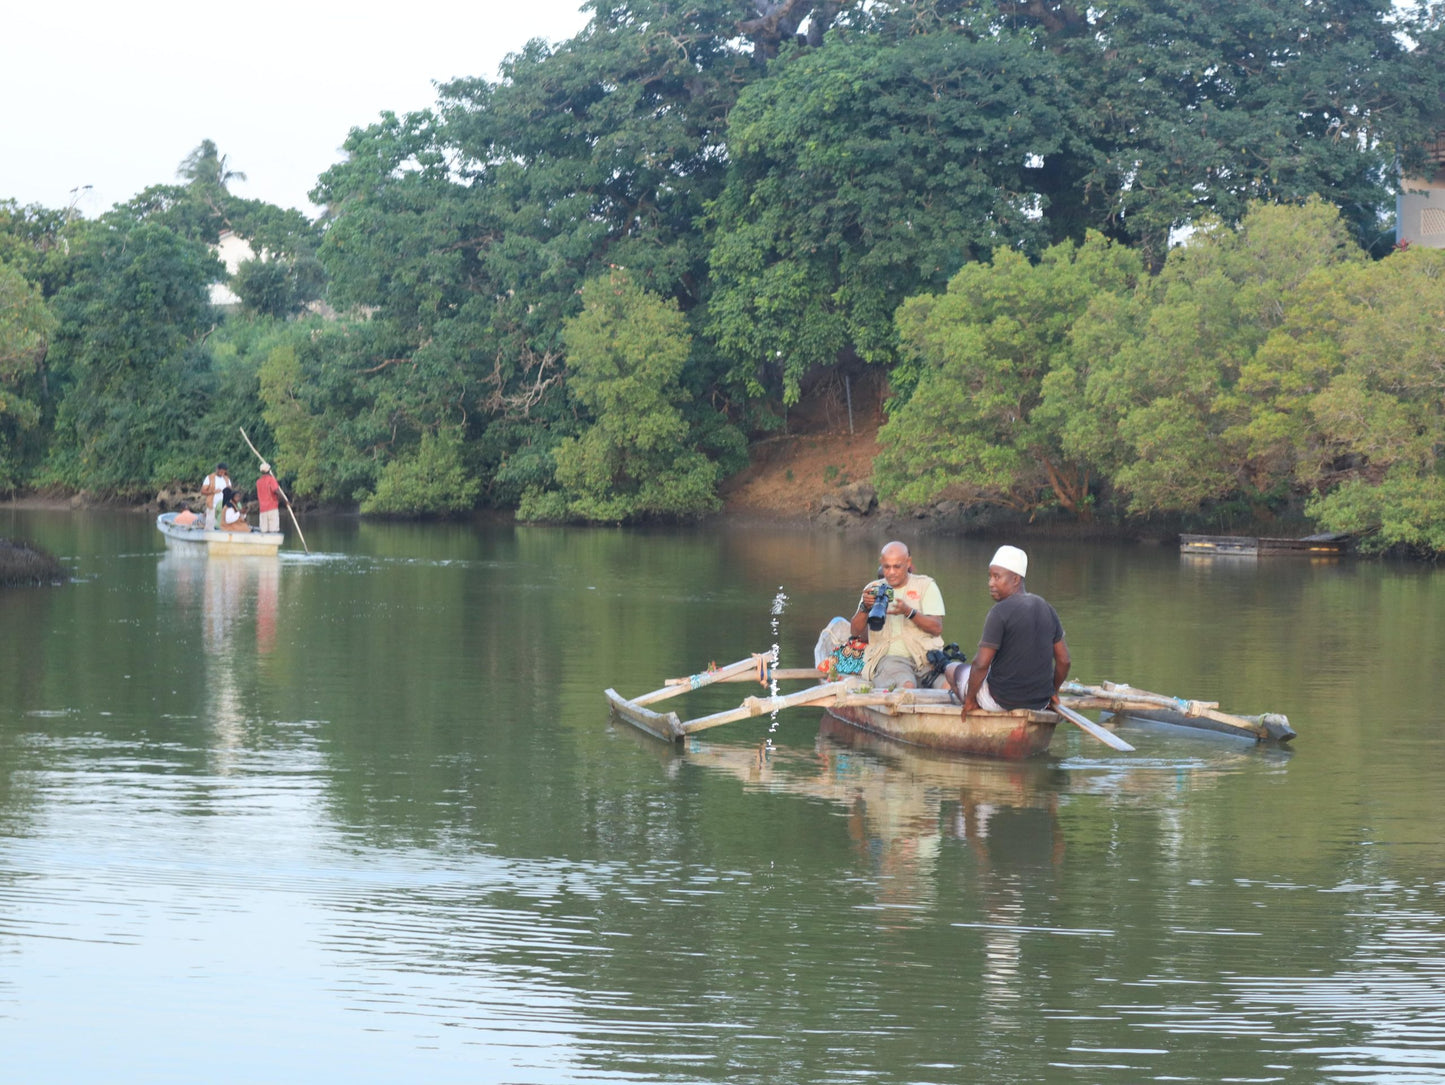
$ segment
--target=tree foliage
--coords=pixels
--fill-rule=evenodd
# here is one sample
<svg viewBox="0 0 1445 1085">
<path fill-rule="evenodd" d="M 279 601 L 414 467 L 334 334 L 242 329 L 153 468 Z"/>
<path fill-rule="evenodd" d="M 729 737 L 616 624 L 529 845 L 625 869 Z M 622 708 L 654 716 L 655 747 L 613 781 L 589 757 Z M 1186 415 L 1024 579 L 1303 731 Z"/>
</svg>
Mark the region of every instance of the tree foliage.
<svg viewBox="0 0 1445 1085">
<path fill-rule="evenodd" d="M 1091 512 L 1090 484 L 1097 476 L 1090 461 L 1073 456 L 1064 446 L 1063 431 L 1070 415 L 1045 395 L 1051 383 L 1075 384 L 1078 365 L 1071 351 L 1071 329 L 1092 302 L 1132 292 L 1144 273 L 1137 254 L 1091 233 L 1081 247 L 1067 242 L 1049 248 L 1035 265 L 1013 250 L 1000 250 L 989 264 L 968 264 L 950 281 L 946 294 L 912 297 L 899 308 L 897 319 L 904 352 L 919 371 L 912 394 L 893 409 L 879 436 L 883 450 L 875 468 L 880 484 L 904 502 L 920 504 L 950 493 L 1031 512 L 1056 504 L 1085 519 Z"/>
<path fill-rule="evenodd" d="M 1049 219 L 1040 215 L 1034 160 L 1061 151 L 1070 141 L 1072 99 L 1052 57 L 1017 37 L 977 37 L 958 30 L 894 39 L 840 38 L 821 50 L 796 53 L 779 62 L 770 78 L 744 91 L 730 120 L 728 145 L 732 164 L 726 188 L 711 210 L 717 233 L 711 256 L 714 290 L 708 328 L 753 395 L 780 395 L 784 403 L 797 402 L 802 376 L 817 365 L 833 365 L 849 350 L 876 364 L 894 360 L 893 311 L 909 292 L 941 287 L 962 265 L 1006 246 L 1037 253 L 1051 240 Z"/>
<path fill-rule="evenodd" d="M 220 264 L 201 243 L 189 241 L 164 226 L 113 212 L 79 232 L 73 241 L 70 280 L 53 299 L 58 323 L 51 351 L 51 365 L 64 394 L 58 407 L 49 469 L 54 480 L 76 487 L 128 493 L 149 489 L 188 475 L 206 458 L 204 449 L 187 447 L 193 420 L 209 398 L 208 366 L 200 342 L 211 321 L 208 286 L 220 276 Z"/>
<path fill-rule="evenodd" d="M 1317 492 L 1309 510 L 1327 529 L 1364 535 L 1368 547 L 1379 548 L 1401 545 L 1437 552 L 1445 549 L 1445 347 L 1440 331 L 1445 324 L 1445 251 L 1411 249 L 1374 264 L 1353 267 L 1334 289 L 1334 360 L 1308 405 L 1318 432 L 1313 477 Z"/>
<path fill-rule="evenodd" d="M 415 515 L 466 512 L 474 507 L 480 488 L 480 482 L 466 465 L 464 448 L 458 434 L 453 429 L 423 434 L 415 451 L 391 459 L 381 471 L 375 491 L 361 501 L 361 512 L 393 515 Z"/>
<path fill-rule="evenodd" d="M 26 450 L 22 443 L 40 419 L 40 410 L 36 398 L 35 376 L 40 371 L 56 321 L 37 284 L 28 281 L 20 271 L 0 259 L 0 490 L 13 490 L 19 481 Z"/>
<path fill-rule="evenodd" d="M 1069 202 L 1106 235 L 1140 248 L 1151 265 L 1162 262 L 1171 231 L 1213 217 L 1237 223 L 1251 202 L 1298 202 L 1314 194 L 1330 193 L 1360 244 L 1371 247 L 1382 238 L 1381 206 L 1395 175 L 1395 156 L 1416 157 L 1437 126 L 1445 70 L 1438 63 L 1439 21 L 1426 6 L 1395 5 L 1389 0 L 1278 0 L 1246 5 L 1222 5 L 1209 0 L 1180 0 L 1163 6 L 1150 0 L 1126 0 L 1108 5 L 1009 3 L 999 6 L 1011 26 L 1034 33 L 1039 44 L 1057 56 L 1073 92 L 1087 105 L 1078 145 L 1089 148 L 1076 162 L 1063 157 L 1053 165 L 1070 188 Z M 992 0 L 977 0 L 978 9 L 996 9 Z"/>
<path fill-rule="evenodd" d="M 1300 208 L 1258 204 L 1236 230 L 1209 224 L 1170 254 L 1163 270 L 1123 301 L 1105 300 L 1081 317 L 1073 330 L 1074 354 L 1086 367 L 1067 388 L 1060 386 L 1064 449 L 1110 478 L 1136 513 L 1193 511 L 1206 503 L 1236 496 L 1262 502 L 1294 483 L 1295 459 L 1281 443 L 1264 440 L 1260 420 L 1264 402 L 1244 379 L 1253 358 L 1301 298 L 1300 287 L 1311 272 L 1365 260 L 1334 207 L 1313 199 Z"/>
<path fill-rule="evenodd" d="M 582 311 L 567 322 L 563 333 L 568 352 L 569 392 L 589 422 L 578 436 L 564 438 L 555 449 L 555 488 L 532 488 L 524 498 L 519 513 L 529 519 L 568 519 L 614 522 L 695 514 L 716 507 L 717 465 L 698 450 L 686 413 L 689 397 L 679 381 L 690 347 L 690 335 L 675 302 L 646 293 L 628 273 L 617 272 L 589 281 L 581 290 Z"/>
<path fill-rule="evenodd" d="M 691 514 L 713 506 L 717 479 L 741 460 L 743 434 L 767 430 L 828 367 L 884 366 L 895 392 L 877 478 L 891 496 L 914 503 L 957 491 L 1022 510 L 1121 508 L 1131 515 L 1204 516 L 1222 503 L 1311 508 L 1329 523 L 1369 523 L 1376 539 L 1427 545 L 1437 449 L 1428 341 L 1388 291 L 1433 296 L 1429 272 L 1386 252 L 1397 160 L 1409 170 L 1439 127 L 1445 33 L 1431 8 L 1371 0 L 1080 4 L 1029 0 L 623 0 L 589 5 L 590 23 L 568 41 L 530 43 L 493 78 L 462 78 L 441 87 L 435 109 L 361 124 L 315 189 L 320 221 L 235 195 L 240 175 L 212 139 L 199 142 L 170 183 L 153 186 L 98 220 L 0 201 L 0 262 L 15 309 L 1 334 L 26 343 L 3 379 L 7 480 L 131 492 L 193 473 L 233 447 L 239 419 L 268 438 L 306 496 L 388 512 L 451 512 L 470 500 L 522 509 L 529 516 L 610 521 Z M 222 275 L 204 249 L 229 229 L 257 254 L 234 276 L 241 312 L 214 313 L 203 295 Z"/>
</svg>

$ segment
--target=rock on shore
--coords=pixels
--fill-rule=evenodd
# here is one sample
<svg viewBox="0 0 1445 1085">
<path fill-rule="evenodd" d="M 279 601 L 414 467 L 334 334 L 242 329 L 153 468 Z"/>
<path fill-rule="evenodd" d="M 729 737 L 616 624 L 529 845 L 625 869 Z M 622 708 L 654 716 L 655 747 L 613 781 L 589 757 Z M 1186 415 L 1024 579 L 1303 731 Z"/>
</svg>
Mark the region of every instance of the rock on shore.
<svg viewBox="0 0 1445 1085">
<path fill-rule="evenodd" d="M 6 586 L 23 585 L 41 585 L 63 583 L 68 579 L 68 574 L 59 561 L 49 554 L 22 542 L 0 539 L 0 585 Z"/>
</svg>

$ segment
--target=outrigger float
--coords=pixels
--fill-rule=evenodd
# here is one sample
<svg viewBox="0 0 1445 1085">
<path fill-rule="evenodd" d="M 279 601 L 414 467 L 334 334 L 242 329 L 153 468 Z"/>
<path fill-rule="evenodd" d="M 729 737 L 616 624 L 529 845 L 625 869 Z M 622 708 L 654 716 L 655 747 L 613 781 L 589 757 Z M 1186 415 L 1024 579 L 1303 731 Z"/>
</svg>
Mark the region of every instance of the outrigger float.
<svg viewBox="0 0 1445 1085">
<path fill-rule="evenodd" d="M 1045 755 L 1059 723 L 1071 722 L 1118 751 L 1129 752 L 1135 748 L 1107 728 L 1080 714 L 1086 710 L 1223 733 L 1261 743 L 1285 744 L 1297 736 L 1284 715 L 1240 716 L 1220 711 L 1217 702 L 1182 699 L 1110 682 L 1092 686 L 1069 681 L 1060 689 L 1060 711 L 974 711 L 963 717 L 959 702 L 948 690 L 920 689 L 875 692 L 857 676 L 824 682 L 816 668 L 778 668 L 766 652 L 697 674 L 668 680 L 661 688 L 627 699 L 610 688 L 604 692 L 616 716 L 659 739 L 676 742 L 707 729 L 796 707 L 816 707 L 853 727 L 921 748 L 1011 760 L 1024 760 Z M 746 697 L 737 708 L 685 720 L 672 711 L 659 711 L 651 706 L 708 685 L 756 680 L 771 689 L 786 681 L 811 683 L 791 693 Z"/>
</svg>

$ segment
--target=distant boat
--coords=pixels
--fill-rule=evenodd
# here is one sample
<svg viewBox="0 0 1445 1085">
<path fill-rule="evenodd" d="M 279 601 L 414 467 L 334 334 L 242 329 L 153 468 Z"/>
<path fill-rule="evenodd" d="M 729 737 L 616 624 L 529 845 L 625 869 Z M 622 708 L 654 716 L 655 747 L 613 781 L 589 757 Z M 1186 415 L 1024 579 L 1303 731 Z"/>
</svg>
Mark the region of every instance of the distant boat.
<svg viewBox="0 0 1445 1085">
<path fill-rule="evenodd" d="M 237 554 L 263 556 L 275 556 L 285 539 L 284 533 L 277 532 L 205 530 L 203 519 L 197 518 L 193 525 L 179 525 L 174 522 L 178 513 L 169 512 L 158 515 L 156 525 L 164 537 L 169 548 L 201 554 Z"/>
<path fill-rule="evenodd" d="M 1285 538 L 1225 535 L 1221 536 L 1185 534 L 1180 535 L 1180 549 L 1182 553 L 1197 554 L 1253 556 L 1288 556 L 1327 557 L 1343 555 L 1348 549 L 1352 537 L 1348 534 L 1326 533 L 1297 538 Z"/>
</svg>

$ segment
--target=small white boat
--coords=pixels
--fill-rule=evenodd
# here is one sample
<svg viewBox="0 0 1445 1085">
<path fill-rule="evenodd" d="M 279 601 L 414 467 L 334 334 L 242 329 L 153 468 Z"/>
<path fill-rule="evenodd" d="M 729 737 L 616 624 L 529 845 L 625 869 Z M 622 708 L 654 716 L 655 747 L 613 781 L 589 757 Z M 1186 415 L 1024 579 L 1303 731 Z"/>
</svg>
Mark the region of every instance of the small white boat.
<svg viewBox="0 0 1445 1085">
<path fill-rule="evenodd" d="M 197 518 L 192 525 L 178 525 L 174 522 L 178 514 L 174 512 L 158 514 L 156 526 L 165 538 L 168 547 L 200 554 L 239 554 L 263 556 L 274 556 L 284 541 L 284 533 L 277 532 L 205 530 L 203 518 Z"/>
</svg>

